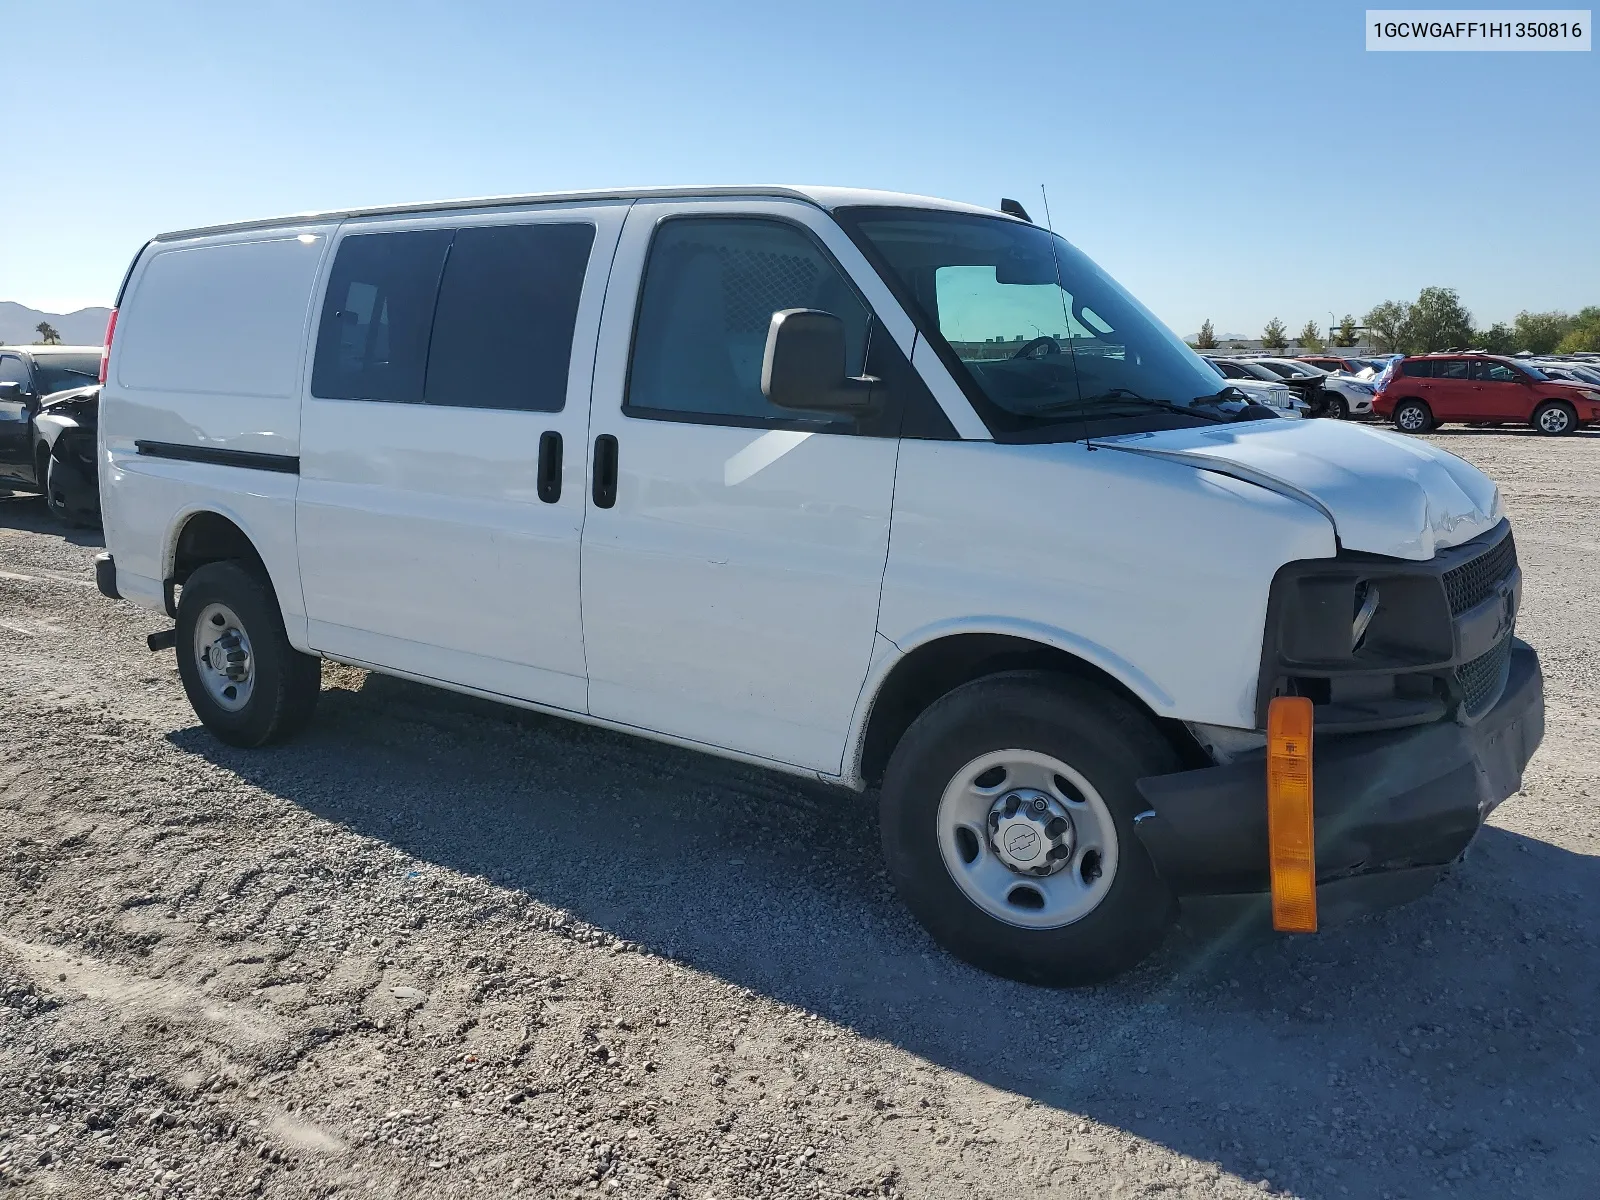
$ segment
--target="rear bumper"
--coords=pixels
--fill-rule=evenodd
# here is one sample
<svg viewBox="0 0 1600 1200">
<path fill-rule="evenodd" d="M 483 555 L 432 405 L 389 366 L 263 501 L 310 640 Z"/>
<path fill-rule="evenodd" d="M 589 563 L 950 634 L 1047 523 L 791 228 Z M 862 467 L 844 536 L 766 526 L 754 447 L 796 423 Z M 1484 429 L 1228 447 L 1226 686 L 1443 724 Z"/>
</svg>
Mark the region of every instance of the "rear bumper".
<svg viewBox="0 0 1600 1200">
<path fill-rule="evenodd" d="M 1514 640 L 1506 686 L 1499 702 L 1473 725 L 1447 721 L 1395 731 L 1321 738 L 1313 750 L 1316 859 L 1319 893 L 1372 908 L 1409 899 L 1427 889 L 1443 867 L 1459 858 L 1493 808 L 1520 788 L 1522 771 L 1544 736 L 1543 680 L 1536 652 Z M 1222 766 L 1142 779 L 1138 786 L 1149 807 L 1135 828 L 1159 872 L 1182 894 L 1258 893 L 1269 889 L 1264 758 L 1259 751 Z"/>
</svg>

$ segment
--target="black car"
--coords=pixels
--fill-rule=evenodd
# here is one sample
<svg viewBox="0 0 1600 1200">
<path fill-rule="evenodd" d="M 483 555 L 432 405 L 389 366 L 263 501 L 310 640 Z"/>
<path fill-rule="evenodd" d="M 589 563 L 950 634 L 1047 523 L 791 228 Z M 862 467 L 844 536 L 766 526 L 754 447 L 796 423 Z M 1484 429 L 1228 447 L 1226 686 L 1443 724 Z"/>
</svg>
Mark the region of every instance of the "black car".
<svg viewBox="0 0 1600 1200">
<path fill-rule="evenodd" d="M 73 524 L 98 524 L 99 504 L 95 449 L 100 347 L 36 346 L 0 346 L 0 486 L 44 493 L 52 513 Z"/>
</svg>

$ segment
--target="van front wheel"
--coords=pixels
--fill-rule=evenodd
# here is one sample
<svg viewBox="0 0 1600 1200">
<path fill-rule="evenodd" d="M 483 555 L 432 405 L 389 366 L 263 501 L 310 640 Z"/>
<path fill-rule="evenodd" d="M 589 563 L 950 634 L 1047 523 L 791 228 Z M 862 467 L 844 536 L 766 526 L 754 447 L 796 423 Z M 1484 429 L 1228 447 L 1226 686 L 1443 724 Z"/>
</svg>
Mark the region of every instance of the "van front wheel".
<svg viewBox="0 0 1600 1200">
<path fill-rule="evenodd" d="M 236 561 L 210 563 L 195 570 L 183 585 L 178 607 L 176 642 L 179 673 L 192 706 L 203 724 L 220 740 L 239 747 L 255 747 L 287 737 L 307 723 L 320 693 L 320 659 L 296 651 L 289 643 L 271 585 Z"/>
<path fill-rule="evenodd" d="M 912 913 L 946 949 L 982 969 L 1025 982 L 1054 986 L 1083 985 L 1103 981 L 1133 966 L 1157 946 L 1176 913 L 1175 898 L 1152 865 L 1133 829 L 1133 819 L 1144 807 L 1135 780 L 1180 769 L 1176 754 L 1147 719 L 1126 700 L 1092 684 L 1042 672 L 1011 672 L 968 683 L 937 701 L 911 725 L 890 760 L 881 797 L 880 828 L 891 879 Z"/>
</svg>

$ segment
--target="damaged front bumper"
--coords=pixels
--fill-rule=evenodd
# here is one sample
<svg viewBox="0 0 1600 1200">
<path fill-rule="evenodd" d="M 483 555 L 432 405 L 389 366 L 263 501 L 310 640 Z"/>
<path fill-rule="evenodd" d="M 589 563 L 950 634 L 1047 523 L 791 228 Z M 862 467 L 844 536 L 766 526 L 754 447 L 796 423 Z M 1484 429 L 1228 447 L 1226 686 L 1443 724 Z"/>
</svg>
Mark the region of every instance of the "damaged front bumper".
<svg viewBox="0 0 1600 1200">
<path fill-rule="evenodd" d="M 1403 902 L 1429 889 L 1446 866 L 1459 859 L 1493 808 L 1521 787 L 1522 771 L 1544 736 L 1543 680 L 1536 652 L 1522 641 L 1513 639 L 1506 685 L 1498 702 L 1472 725 L 1446 720 L 1399 730 L 1318 738 L 1313 753 L 1313 798 L 1318 894 L 1339 914 Z M 1136 831 L 1159 872 L 1181 895 L 1263 893 L 1269 889 L 1265 759 L 1262 750 L 1241 755 L 1226 765 L 1145 778 L 1137 784 L 1149 808 L 1136 822 Z"/>
</svg>

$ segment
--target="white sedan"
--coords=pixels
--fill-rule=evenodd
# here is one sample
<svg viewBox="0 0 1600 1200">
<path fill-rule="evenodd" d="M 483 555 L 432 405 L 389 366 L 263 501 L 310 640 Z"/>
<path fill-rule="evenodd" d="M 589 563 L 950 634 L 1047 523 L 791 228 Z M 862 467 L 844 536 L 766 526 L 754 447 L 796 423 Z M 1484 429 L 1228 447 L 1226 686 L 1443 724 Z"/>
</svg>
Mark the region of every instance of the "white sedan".
<svg viewBox="0 0 1600 1200">
<path fill-rule="evenodd" d="M 1337 417 L 1371 415 L 1376 390 L 1372 383 L 1361 380 L 1347 373 L 1331 373 L 1298 360 L 1285 358 L 1255 358 L 1250 361 L 1266 368 L 1285 378 L 1311 379 L 1320 382 L 1322 389 L 1330 395 L 1326 415 Z"/>
</svg>

